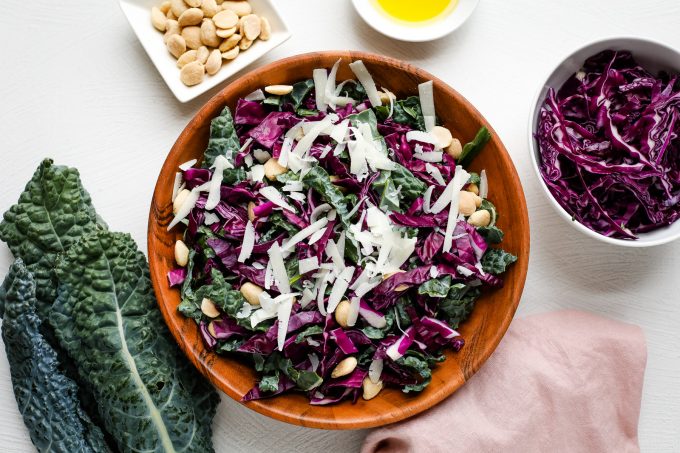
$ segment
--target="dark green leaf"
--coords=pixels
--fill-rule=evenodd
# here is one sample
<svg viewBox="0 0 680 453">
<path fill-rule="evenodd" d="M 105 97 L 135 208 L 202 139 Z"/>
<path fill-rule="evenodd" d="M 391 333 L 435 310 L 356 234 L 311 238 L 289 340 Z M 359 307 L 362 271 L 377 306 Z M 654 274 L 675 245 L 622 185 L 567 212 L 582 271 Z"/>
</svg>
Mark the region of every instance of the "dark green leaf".
<svg viewBox="0 0 680 453">
<path fill-rule="evenodd" d="M 517 260 L 517 257 L 501 249 L 495 249 L 491 248 L 485 253 L 481 260 L 482 267 L 484 271 L 495 275 L 499 275 L 506 271 L 507 266 L 513 263 Z"/>
<path fill-rule="evenodd" d="M 314 88 L 314 83 L 312 79 L 307 79 L 293 84 L 293 90 L 290 94 L 283 96 L 283 104 L 289 103 L 292 104 L 294 109 L 297 110 L 306 98 Z"/>
<path fill-rule="evenodd" d="M 461 283 L 451 285 L 448 296 L 444 299 L 440 300 L 438 306 L 438 315 L 444 317 L 452 328 L 456 329 L 462 322 L 466 320 L 474 307 L 474 303 L 480 294 L 479 288 L 473 288 Z"/>
<path fill-rule="evenodd" d="M 390 172 L 390 176 L 394 185 L 398 188 L 401 187 L 400 194 L 403 198 L 411 202 L 422 195 L 427 188 L 427 185 L 421 180 L 416 177 L 406 168 L 396 163 L 396 168 Z"/>
<path fill-rule="evenodd" d="M 418 289 L 418 294 L 427 295 L 431 297 L 442 298 L 447 297 L 448 294 L 451 287 L 451 283 L 452 279 L 450 275 L 446 275 L 439 278 L 432 279 L 420 285 Z"/>
<path fill-rule="evenodd" d="M 385 337 L 385 332 L 382 330 L 378 328 L 370 326 L 368 326 L 361 329 L 362 331 L 368 338 L 373 339 L 381 339 Z"/>
<path fill-rule="evenodd" d="M 226 157 L 229 162 L 233 162 L 235 154 L 240 150 L 240 144 L 229 108 L 225 106 L 220 115 L 212 119 L 210 129 L 210 135 L 207 148 L 204 153 L 204 158 L 202 164 L 203 168 L 208 168 L 212 166 L 217 156 L 221 155 Z"/>
<path fill-rule="evenodd" d="M 268 96 L 263 100 L 263 104 L 273 106 L 279 108 L 281 107 L 282 103 L 282 97 L 280 96 Z"/>
<path fill-rule="evenodd" d="M 481 179 L 478 173 L 473 172 L 469 172 L 470 176 L 467 183 L 470 184 L 479 184 L 481 181 Z"/>
<path fill-rule="evenodd" d="M 410 368 L 421 377 L 419 383 L 410 385 L 405 385 L 402 389 L 403 393 L 419 392 L 429 385 L 431 378 L 431 370 L 426 360 L 424 360 L 414 355 L 408 354 L 396 361 L 396 363 L 404 367 Z"/>
<path fill-rule="evenodd" d="M 504 235 L 503 231 L 498 228 L 499 227 L 493 226 L 489 226 L 485 227 L 478 227 L 477 232 L 485 239 L 488 244 L 498 244 L 502 242 Z"/>
<path fill-rule="evenodd" d="M 424 131 L 425 129 L 424 120 L 421 109 L 419 96 L 412 96 L 405 99 L 395 101 L 393 109 L 392 120 L 398 123 L 408 125 L 415 129 Z M 375 108 L 377 116 L 380 121 L 384 121 L 389 114 L 389 106 L 379 106 Z"/>
<path fill-rule="evenodd" d="M 81 183 L 78 170 L 63 166 L 56 166 L 51 159 L 45 159 L 40 165 L 20 196 L 18 202 L 4 214 L 4 219 L 0 224 L 0 239 L 7 243 L 14 257 L 22 259 L 29 271 L 33 274 L 36 284 L 37 312 L 41 319 L 46 319 L 50 307 L 56 296 L 57 282 L 53 271 L 57 256 L 67 250 L 85 234 L 106 226 L 96 214 L 89 195 Z M 0 303 L 0 317 L 4 308 Z"/>
<path fill-rule="evenodd" d="M 296 111 L 297 115 L 302 117 L 306 117 L 315 116 L 319 114 L 319 111 L 310 109 L 298 108 Z"/>
<path fill-rule="evenodd" d="M 153 451 L 212 452 L 211 424 L 219 398 L 215 391 L 198 373 L 177 346 L 162 318 L 153 294 L 146 259 L 129 235 L 100 231 L 86 235 L 60 258 L 55 271 L 59 280 L 58 297 L 51 308 L 50 321 L 61 344 L 68 352 L 83 378 L 94 393 L 104 425 L 117 441 L 119 449 L 125 451 Z"/>
<path fill-rule="evenodd" d="M 245 340 L 240 338 L 231 338 L 227 340 L 218 341 L 218 344 L 215 350 L 216 354 L 223 354 L 234 351 L 243 344 Z"/>
<path fill-rule="evenodd" d="M 304 341 L 309 337 L 315 335 L 319 335 L 323 333 L 323 328 L 319 325 L 313 325 L 309 326 L 299 333 L 298 333 L 294 342 L 298 344 Z"/>
<path fill-rule="evenodd" d="M 260 391 L 265 392 L 274 392 L 278 390 L 279 378 L 278 370 L 275 374 L 271 375 L 267 375 L 263 376 L 258 385 Z"/>
<path fill-rule="evenodd" d="M 487 210 L 490 212 L 491 216 L 491 220 L 490 225 L 494 225 L 497 219 L 497 211 L 495 207 L 489 200 L 485 199 L 484 199 L 481 204 L 479 208 L 481 210 Z"/>
<path fill-rule="evenodd" d="M 90 419 L 81 407 L 78 397 L 78 388 L 75 382 L 61 372 L 57 354 L 40 332 L 41 321 L 36 313 L 35 281 L 19 257 L 11 267 L 0 290 L 0 301 L 5 308 L 4 319 L 2 325 L 2 336 L 9 363 L 12 383 L 18 406 L 33 443 L 39 452 L 71 452 L 96 453 L 109 451 L 102 432 Z"/>
<path fill-rule="evenodd" d="M 306 186 L 311 188 L 318 193 L 325 201 L 335 208 L 339 217 L 344 224 L 348 225 L 350 221 L 349 216 L 349 209 L 347 202 L 342 193 L 330 180 L 328 173 L 320 166 L 315 166 L 303 177 L 302 181 Z"/>
<path fill-rule="evenodd" d="M 299 230 L 297 227 L 287 220 L 284 217 L 281 213 L 275 212 L 268 217 L 268 222 L 271 226 L 271 228 L 275 228 L 286 232 L 290 234 L 291 236 L 297 233 Z"/>
<path fill-rule="evenodd" d="M 486 127 L 482 126 L 477 133 L 474 140 L 464 145 L 460 158 L 458 160 L 457 164 L 462 166 L 467 167 L 481 151 L 491 138 L 491 135 Z"/>
<path fill-rule="evenodd" d="M 372 188 L 378 196 L 380 201 L 379 207 L 383 210 L 395 211 L 400 212 L 399 199 L 399 194 L 390 176 L 390 171 L 381 171 L 379 177 L 375 179 L 372 184 Z"/>
</svg>

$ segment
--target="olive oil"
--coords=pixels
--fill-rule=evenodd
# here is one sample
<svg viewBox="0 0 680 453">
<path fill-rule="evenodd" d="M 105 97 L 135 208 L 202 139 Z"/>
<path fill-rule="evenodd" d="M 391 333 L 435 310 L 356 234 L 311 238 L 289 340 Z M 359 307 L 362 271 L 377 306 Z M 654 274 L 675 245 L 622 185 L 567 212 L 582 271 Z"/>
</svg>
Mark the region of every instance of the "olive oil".
<svg viewBox="0 0 680 453">
<path fill-rule="evenodd" d="M 375 0 L 379 8 L 386 14 L 399 21 L 408 22 L 416 25 L 419 23 L 427 22 L 440 17 L 448 13 L 455 8 L 458 0 Z"/>
</svg>

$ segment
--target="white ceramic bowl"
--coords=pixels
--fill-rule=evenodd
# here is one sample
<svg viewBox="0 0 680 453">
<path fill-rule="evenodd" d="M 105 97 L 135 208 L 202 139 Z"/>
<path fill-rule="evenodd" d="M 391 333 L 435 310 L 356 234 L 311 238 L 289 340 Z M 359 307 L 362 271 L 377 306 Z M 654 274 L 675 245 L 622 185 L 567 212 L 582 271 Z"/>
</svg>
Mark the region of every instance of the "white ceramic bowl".
<svg viewBox="0 0 680 453">
<path fill-rule="evenodd" d="M 680 72 L 680 53 L 667 45 L 647 39 L 628 37 L 609 38 L 590 43 L 580 48 L 561 60 L 545 79 L 532 101 L 529 122 L 529 147 L 534 169 L 543 190 L 552 205 L 562 217 L 578 230 L 591 237 L 607 243 L 630 247 L 644 247 L 664 244 L 674 240 L 680 238 L 680 220 L 673 224 L 647 233 L 639 234 L 637 240 L 620 239 L 607 237 L 593 231 L 572 218 L 570 214 L 554 199 L 540 173 L 539 164 L 540 157 L 537 143 L 533 135 L 537 125 L 539 112 L 549 88 L 559 89 L 569 77 L 580 69 L 587 58 L 607 49 L 631 51 L 636 61 L 649 71 L 656 73 L 661 70 Z"/>
<path fill-rule="evenodd" d="M 387 36 L 401 41 L 422 42 L 438 39 L 449 34 L 458 28 L 471 16 L 480 0 L 457 0 L 457 4 L 453 10 L 438 18 L 419 24 L 404 23 L 392 18 L 382 11 L 375 0 L 352 0 L 353 5 L 357 12 L 367 24 L 379 32 Z"/>
<path fill-rule="evenodd" d="M 153 27 L 150 20 L 151 7 L 160 5 L 161 0 L 120 0 L 120 6 L 134 32 L 171 91 L 180 102 L 187 102 L 209 90 L 252 63 L 285 41 L 291 36 L 287 27 L 272 0 L 250 0 L 254 13 L 267 18 L 273 31 L 268 41 L 256 40 L 248 50 L 240 53 L 237 58 L 229 62 L 225 62 L 219 72 L 212 76 L 206 75 L 202 83 L 191 87 L 186 86 L 180 81 L 179 74 L 180 70 L 176 65 L 176 59 L 169 53 L 163 40 L 163 34 Z"/>
</svg>

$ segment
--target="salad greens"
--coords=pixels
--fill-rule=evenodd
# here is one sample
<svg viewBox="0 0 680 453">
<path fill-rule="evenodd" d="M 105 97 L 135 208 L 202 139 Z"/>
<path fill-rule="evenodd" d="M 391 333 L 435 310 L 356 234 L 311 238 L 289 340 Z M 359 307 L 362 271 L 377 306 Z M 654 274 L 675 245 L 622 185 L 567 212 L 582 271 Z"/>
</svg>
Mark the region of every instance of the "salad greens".
<svg viewBox="0 0 680 453">
<path fill-rule="evenodd" d="M 194 191 L 194 198 L 185 198 L 176 209 L 171 225 L 185 224 L 180 250 L 187 250 L 186 265 L 170 271 L 168 284 L 182 288 L 179 311 L 195 321 L 207 349 L 251 360 L 260 380 L 243 398 L 244 401 L 274 396 L 292 390 L 306 392 L 311 404 L 332 404 L 345 399 L 357 400 L 364 390 L 372 385 L 397 387 L 407 393 L 422 391 L 431 382 L 432 370 L 443 359 L 445 347 L 457 351 L 465 345 L 462 336 L 455 330 L 471 312 L 484 287 L 501 287 L 501 275 L 517 258 L 497 247 L 504 233 L 495 225 L 499 213 L 487 198 L 488 181 L 485 173 L 468 173 L 462 165 L 469 165 L 492 137 L 484 126 L 464 149 L 458 161 L 450 133 L 436 123 L 431 83 L 418 86 L 423 97 L 399 99 L 386 90 L 380 94 L 362 62 L 354 62 L 350 67 L 361 81 L 344 81 L 336 85 L 337 65 L 329 72 L 323 68 L 314 71 L 314 79 L 293 84 L 288 95 L 272 97 L 259 90 L 238 101 L 231 127 L 224 123 L 229 118 L 228 107 L 218 120 L 225 130 L 236 131 L 230 146 L 218 155 L 211 139 L 202 167 L 210 167 L 208 171 L 184 167 L 181 181 L 175 181 L 176 194 L 181 184 Z M 240 170 L 246 176 L 236 182 L 228 181 L 226 176 Z M 375 396 L 375 391 L 364 391 L 364 399 Z M 450 144 L 439 138 L 448 136 Z"/>
</svg>

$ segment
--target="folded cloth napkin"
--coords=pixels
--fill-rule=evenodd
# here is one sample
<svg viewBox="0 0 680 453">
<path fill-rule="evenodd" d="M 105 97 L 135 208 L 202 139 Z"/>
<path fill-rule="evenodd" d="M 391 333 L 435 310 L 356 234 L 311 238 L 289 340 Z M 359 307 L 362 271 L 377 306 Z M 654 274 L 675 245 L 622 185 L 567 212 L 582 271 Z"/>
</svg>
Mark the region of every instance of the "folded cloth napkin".
<svg viewBox="0 0 680 453">
<path fill-rule="evenodd" d="M 412 419 L 370 432 L 363 446 L 362 453 L 441 452 L 523 452 L 639 452 L 637 430 L 646 357 L 645 339 L 639 327 L 578 311 L 561 311 L 515 319 L 500 345 L 484 366 L 455 394 L 430 410 Z"/>
</svg>

